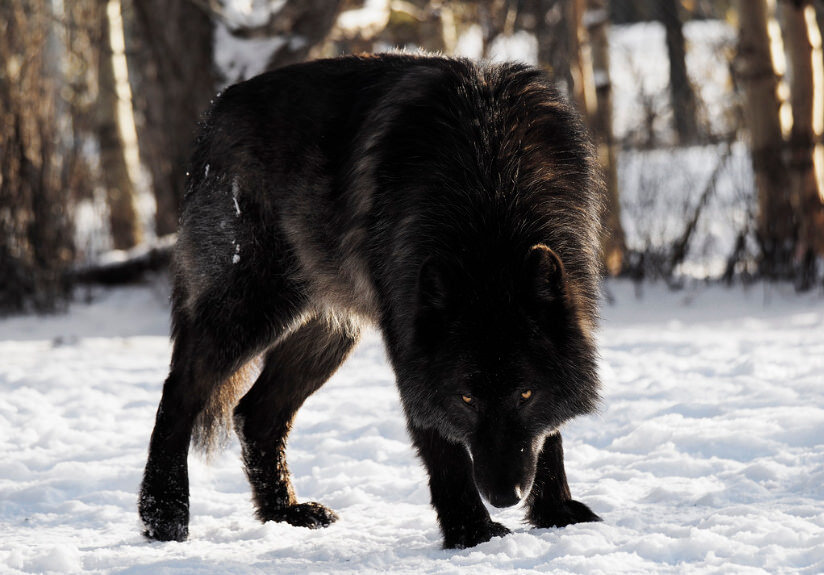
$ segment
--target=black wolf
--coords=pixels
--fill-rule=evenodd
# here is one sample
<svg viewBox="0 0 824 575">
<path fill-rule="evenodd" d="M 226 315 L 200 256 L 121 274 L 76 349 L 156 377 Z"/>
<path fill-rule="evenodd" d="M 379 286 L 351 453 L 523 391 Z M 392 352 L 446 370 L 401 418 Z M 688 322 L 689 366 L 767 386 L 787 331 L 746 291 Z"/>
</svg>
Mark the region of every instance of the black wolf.
<svg viewBox="0 0 824 575">
<path fill-rule="evenodd" d="M 173 317 L 174 352 L 157 414 L 138 505 L 148 538 L 179 541 L 187 538 L 189 518 L 187 456 L 190 441 L 204 448 L 231 421 L 238 435 L 259 519 L 309 527 L 328 526 L 337 516 L 319 503 L 299 503 L 291 484 L 284 449 L 295 412 L 335 371 L 358 341 L 360 325 L 368 321 L 380 328 L 394 370 L 411 437 L 429 473 L 432 499 L 447 547 L 472 546 L 509 531 L 491 519 L 481 497 L 500 508 L 525 500 L 527 520 L 541 528 L 599 519 L 584 505 L 571 499 L 564 472 L 560 425 L 574 416 L 592 411 L 599 397 L 593 335 L 599 267 L 598 239 L 601 190 L 591 149 L 579 120 L 540 71 L 523 65 L 488 65 L 438 57 L 388 55 L 333 59 L 286 67 L 231 87 L 218 97 L 202 124 L 193 155 L 174 262 Z M 247 392 L 245 376 L 256 361 L 263 367 Z"/>
</svg>

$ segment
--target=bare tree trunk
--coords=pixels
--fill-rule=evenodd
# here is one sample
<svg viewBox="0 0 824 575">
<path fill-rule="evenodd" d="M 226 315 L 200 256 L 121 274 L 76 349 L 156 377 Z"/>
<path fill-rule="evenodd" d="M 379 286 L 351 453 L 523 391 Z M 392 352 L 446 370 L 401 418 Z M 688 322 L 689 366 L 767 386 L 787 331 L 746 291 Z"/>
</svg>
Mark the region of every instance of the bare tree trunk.
<svg viewBox="0 0 824 575">
<path fill-rule="evenodd" d="M 661 19 L 666 31 L 666 41 L 670 67 L 670 94 L 675 128 L 680 144 L 692 143 L 696 140 L 698 133 L 696 118 L 696 108 L 695 95 L 687 73 L 685 44 L 683 32 L 683 26 L 679 10 L 680 1 L 674 0 L 660 0 L 659 10 L 661 15 Z"/>
<path fill-rule="evenodd" d="M 552 77 L 558 89 L 571 101 L 572 81 L 570 75 L 570 28 L 567 22 L 570 3 L 566 0 L 520 0 L 511 4 L 518 9 L 515 15 L 515 27 L 519 30 L 524 30 L 535 35 L 538 47 L 537 57 L 539 66 L 545 69 Z"/>
<path fill-rule="evenodd" d="M 159 236 L 176 231 L 180 201 L 183 197 L 188 159 L 197 121 L 213 96 L 215 88 L 215 75 L 213 67 L 213 28 L 211 14 L 198 7 L 198 3 L 187 0 L 130 0 L 129 4 L 134 15 L 134 48 L 137 76 L 136 107 L 142 117 L 138 131 L 143 159 L 150 171 L 157 208 L 156 215 L 156 231 Z"/>
<path fill-rule="evenodd" d="M 97 175 L 93 173 L 90 161 L 95 161 L 82 151 L 85 141 L 97 139 L 96 97 L 99 53 L 102 31 L 99 26 L 100 0 L 74 0 L 70 3 L 64 3 L 64 29 L 66 58 L 73 62 L 72 66 L 63 68 L 65 92 L 69 94 L 67 114 L 71 121 L 71 130 L 67 130 L 71 142 L 68 161 L 64 168 L 64 177 L 67 188 L 72 190 L 72 201 L 93 198 Z M 83 251 L 83 246 L 79 246 L 79 250 Z"/>
<path fill-rule="evenodd" d="M 771 58 L 767 28 L 768 22 L 767 0 L 738 0 L 739 28 L 739 44 L 736 65 L 736 75 L 744 91 L 744 119 L 750 135 L 750 144 L 757 195 L 758 210 L 756 226 L 756 232 L 761 249 L 761 272 L 769 277 L 790 276 L 792 272 L 792 261 L 796 240 L 795 214 L 791 202 L 790 183 L 782 156 L 783 143 L 778 113 L 779 105 L 776 94 L 776 77 Z"/>
<path fill-rule="evenodd" d="M 821 36 L 815 16 L 814 8 L 809 0 L 784 1 L 781 6 L 781 20 L 784 43 L 788 57 L 793 124 L 790 141 L 790 157 L 789 168 L 794 202 L 799 223 L 799 233 L 796 259 L 801 265 L 801 286 L 806 288 L 814 280 L 816 256 L 824 256 L 824 180 L 824 175 L 815 172 L 824 168 L 815 164 L 815 148 L 822 145 L 819 140 L 824 129 L 824 88 L 820 85 L 824 78 L 824 61 L 822 57 Z"/>
<path fill-rule="evenodd" d="M 21 311 L 30 307 L 42 311 L 53 309 L 69 292 L 65 274 L 74 253 L 69 201 L 70 192 L 60 179 L 65 158 L 58 132 L 58 97 L 61 79 L 55 76 L 54 51 L 57 47 L 51 5 L 45 0 L 4 0 L 0 5 L 0 107 L 0 312 Z"/>
<path fill-rule="evenodd" d="M 607 196 L 604 226 L 605 233 L 602 245 L 607 271 L 614 276 L 621 272 L 626 248 L 624 231 L 621 222 L 615 147 L 612 128 L 612 101 L 610 72 L 609 47 L 607 33 L 608 13 L 606 0 L 588 0 L 583 18 L 590 44 L 594 84 L 597 104 L 595 112 L 591 117 L 591 126 L 597 142 L 600 162 L 605 173 Z"/>
<path fill-rule="evenodd" d="M 477 2 L 477 19 L 482 29 L 483 41 L 483 49 L 482 53 L 484 58 L 490 57 L 491 48 L 494 41 L 498 36 L 503 34 L 512 33 L 512 26 L 507 27 L 508 19 L 509 14 L 517 15 L 517 0 L 490 0 L 487 2 Z M 510 24 L 514 24 L 514 18 L 510 20 Z"/>
<path fill-rule="evenodd" d="M 288 0 L 286 6 L 281 10 L 273 21 L 275 25 L 270 27 L 273 33 L 287 33 L 290 37 L 289 42 L 271 56 L 267 65 L 267 69 L 272 70 L 286 65 L 303 61 L 310 56 L 310 52 L 326 38 L 335 23 L 343 0 Z"/>
<path fill-rule="evenodd" d="M 135 204 L 135 192 L 134 183 L 129 173 L 119 119 L 118 108 L 118 95 L 114 67 L 111 27 L 112 23 L 108 8 L 109 0 L 100 0 L 99 21 L 101 30 L 98 69 L 97 131 L 100 147 L 100 169 L 107 196 L 110 219 L 111 235 L 115 249 L 127 249 L 135 246 L 140 240 L 140 227 Z"/>
<path fill-rule="evenodd" d="M 570 55 L 569 68 L 569 73 L 572 85 L 571 90 L 571 100 L 580 112 L 589 119 L 597 112 L 597 100 L 594 83 L 591 49 L 586 29 L 583 22 L 583 17 L 587 7 L 586 0 L 566 0 L 566 20 L 568 24 L 569 36 L 569 51 Z"/>
<path fill-rule="evenodd" d="M 572 100 L 572 81 L 570 67 L 571 52 L 570 27 L 567 20 L 570 16 L 569 2 L 556 0 L 536 0 L 537 7 L 535 15 L 536 23 L 535 31 L 538 42 L 538 55 L 539 63 L 551 70 L 555 81 L 571 102 Z"/>
</svg>

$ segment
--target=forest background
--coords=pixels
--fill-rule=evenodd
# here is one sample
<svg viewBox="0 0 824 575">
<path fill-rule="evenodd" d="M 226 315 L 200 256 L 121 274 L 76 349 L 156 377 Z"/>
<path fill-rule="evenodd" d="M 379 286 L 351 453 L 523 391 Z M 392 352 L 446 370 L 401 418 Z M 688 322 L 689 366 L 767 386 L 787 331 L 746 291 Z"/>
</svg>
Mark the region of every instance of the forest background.
<svg viewBox="0 0 824 575">
<path fill-rule="evenodd" d="M 618 573 L 824 573 L 824 289 L 822 201 L 824 59 L 821 48 L 824 1 L 724 0 L 364 0 L 0 0 L 0 405 L 0 573 L 175 573 Z M 199 115 L 225 86 L 271 68 L 304 59 L 399 48 L 527 63 L 544 66 L 590 125 L 610 187 L 604 270 L 622 279 L 605 281 L 598 340 L 603 401 L 598 413 L 575 419 L 562 429 L 570 490 L 605 520 L 558 529 L 528 529 L 521 508 L 491 511 L 514 532 L 469 550 L 444 551 L 424 472 L 409 442 L 390 367 L 379 334 L 370 330 L 345 366 L 300 409 L 289 440 L 289 464 L 299 496 L 328 503 L 342 519 L 327 529 L 312 531 L 256 521 L 236 438 L 209 462 L 190 456 L 192 516 L 190 541 L 161 544 L 144 540 L 136 506 L 149 440 L 170 358 L 168 265 L 193 132 Z"/>
<path fill-rule="evenodd" d="M 311 58 L 402 48 L 497 60 L 517 59 L 546 68 L 572 103 L 581 111 L 596 141 L 610 191 L 604 239 L 605 269 L 610 275 L 662 279 L 676 288 L 689 278 L 749 281 L 755 278 L 788 278 L 801 290 L 823 285 L 824 271 L 824 61 L 821 38 L 823 0 L 492 0 L 484 2 L 465 0 L 1 0 L 0 5 L 0 312 L 56 310 L 67 300 L 77 281 L 122 282 L 165 264 L 176 229 L 178 208 L 185 184 L 187 157 L 197 119 L 220 88 L 263 71 Z"/>
</svg>

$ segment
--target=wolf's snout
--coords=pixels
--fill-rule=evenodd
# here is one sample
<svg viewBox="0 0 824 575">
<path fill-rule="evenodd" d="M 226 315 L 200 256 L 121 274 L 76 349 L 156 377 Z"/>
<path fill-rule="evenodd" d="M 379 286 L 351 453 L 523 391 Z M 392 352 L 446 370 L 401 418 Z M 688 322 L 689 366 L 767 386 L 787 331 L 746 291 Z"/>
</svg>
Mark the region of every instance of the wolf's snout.
<svg viewBox="0 0 824 575">
<path fill-rule="evenodd" d="M 522 498 L 522 490 L 519 484 L 513 488 L 508 490 L 498 490 L 488 493 L 486 498 L 487 498 L 490 504 L 497 508 L 501 508 L 510 507 L 520 502 Z"/>
<path fill-rule="evenodd" d="M 521 438 L 515 437 L 512 441 L 502 442 L 501 437 L 512 437 L 512 433 L 504 429 L 489 435 L 479 435 L 475 437 L 470 449 L 472 456 L 475 485 L 483 498 L 496 508 L 502 508 L 514 506 L 527 496 L 530 491 L 536 473 L 537 455 L 534 449 L 520 448 L 529 444 Z"/>
</svg>

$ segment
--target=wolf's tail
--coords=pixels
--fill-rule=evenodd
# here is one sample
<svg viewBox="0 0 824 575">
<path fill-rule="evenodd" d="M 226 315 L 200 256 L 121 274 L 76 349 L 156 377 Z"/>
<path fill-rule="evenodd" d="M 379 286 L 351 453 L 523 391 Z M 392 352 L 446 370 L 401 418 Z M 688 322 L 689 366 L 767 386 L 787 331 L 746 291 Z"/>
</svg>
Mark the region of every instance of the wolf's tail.
<svg viewBox="0 0 824 575">
<path fill-rule="evenodd" d="M 209 459 L 223 448 L 229 441 L 233 427 L 233 409 L 255 379 L 260 370 L 258 358 L 247 363 L 226 379 L 213 387 L 204 407 L 195 420 L 193 428 L 191 444 L 197 452 Z"/>
</svg>

